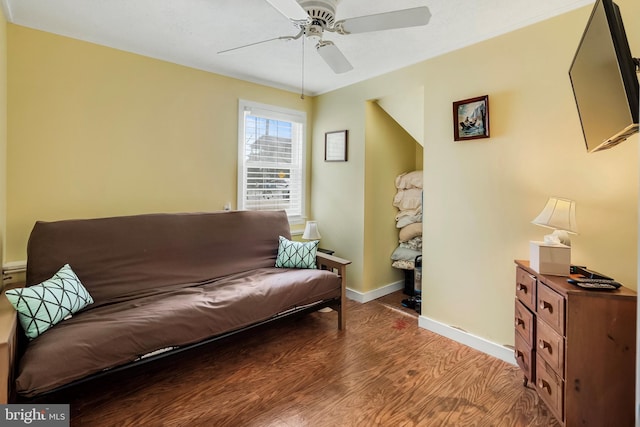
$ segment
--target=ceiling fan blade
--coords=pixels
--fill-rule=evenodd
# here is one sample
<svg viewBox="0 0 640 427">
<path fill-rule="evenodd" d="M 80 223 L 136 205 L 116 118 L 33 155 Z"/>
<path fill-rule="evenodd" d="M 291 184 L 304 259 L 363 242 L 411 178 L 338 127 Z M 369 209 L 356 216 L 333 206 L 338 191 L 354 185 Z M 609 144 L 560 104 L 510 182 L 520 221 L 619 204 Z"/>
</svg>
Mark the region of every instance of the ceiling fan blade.
<svg viewBox="0 0 640 427">
<path fill-rule="evenodd" d="M 335 73 L 339 74 L 344 73 L 353 69 L 353 67 L 335 44 L 330 41 L 321 41 L 315 46 L 319 54 Z"/>
<path fill-rule="evenodd" d="M 277 37 L 260 41 L 247 44 L 227 49 L 216 52 L 219 54 L 223 54 L 250 47 L 277 40 L 294 40 L 300 38 L 303 33 L 302 31 L 295 36 L 285 36 Z"/>
<path fill-rule="evenodd" d="M 309 19 L 308 13 L 298 4 L 296 0 L 266 0 L 269 4 L 277 10 L 283 15 L 289 19 L 295 21 L 305 21 Z"/>
<path fill-rule="evenodd" d="M 429 22 L 431 15 L 429 8 L 424 6 L 407 9 L 352 18 L 337 22 L 335 26 L 340 28 L 340 32 L 344 34 L 368 32 L 426 25 Z"/>
</svg>

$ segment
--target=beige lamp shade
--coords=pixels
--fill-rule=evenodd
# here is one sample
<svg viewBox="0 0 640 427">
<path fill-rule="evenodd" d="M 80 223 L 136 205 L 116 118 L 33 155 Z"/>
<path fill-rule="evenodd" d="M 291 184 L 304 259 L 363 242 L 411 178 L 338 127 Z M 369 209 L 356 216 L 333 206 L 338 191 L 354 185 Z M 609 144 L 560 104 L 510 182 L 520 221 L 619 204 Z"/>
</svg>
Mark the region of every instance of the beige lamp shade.
<svg viewBox="0 0 640 427">
<path fill-rule="evenodd" d="M 310 240 L 317 240 L 321 239 L 321 236 L 319 232 L 317 221 L 307 221 L 306 224 L 304 232 L 302 236 L 303 239 Z"/>
<path fill-rule="evenodd" d="M 542 211 L 532 222 L 534 224 L 558 230 L 563 230 L 575 234 L 577 233 L 576 214 L 576 206 L 574 201 L 555 197 L 550 197 Z"/>
<path fill-rule="evenodd" d="M 555 242 L 570 246 L 570 239 L 568 233 L 577 234 L 576 211 L 576 205 L 574 201 L 556 197 L 550 197 L 542 211 L 531 223 L 556 230 L 552 234 L 545 236 L 545 242 L 551 243 Z"/>
</svg>

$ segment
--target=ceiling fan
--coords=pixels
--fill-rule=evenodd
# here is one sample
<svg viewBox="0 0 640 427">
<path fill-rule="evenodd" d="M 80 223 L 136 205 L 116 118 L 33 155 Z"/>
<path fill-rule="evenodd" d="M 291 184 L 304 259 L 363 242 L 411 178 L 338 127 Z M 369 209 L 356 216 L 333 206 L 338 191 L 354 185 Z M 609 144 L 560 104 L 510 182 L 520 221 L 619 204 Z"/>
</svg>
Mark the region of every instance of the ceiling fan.
<svg viewBox="0 0 640 427">
<path fill-rule="evenodd" d="M 424 6 L 340 20 L 336 20 L 336 8 L 340 0 L 265 0 L 280 13 L 290 20 L 293 25 L 298 30 L 297 34 L 277 37 L 240 46 L 218 52 L 220 54 L 276 40 L 296 40 L 303 37 L 315 43 L 316 50 L 323 59 L 335 73 L 343 73 L 353 69 L 352 65 L 336 45 L 331 41 L 322 39 L 325 31 L 333 32 L 344 35 L 425 25 L 429 22 L 431 15 L 428 8 Z"/>
</svg>

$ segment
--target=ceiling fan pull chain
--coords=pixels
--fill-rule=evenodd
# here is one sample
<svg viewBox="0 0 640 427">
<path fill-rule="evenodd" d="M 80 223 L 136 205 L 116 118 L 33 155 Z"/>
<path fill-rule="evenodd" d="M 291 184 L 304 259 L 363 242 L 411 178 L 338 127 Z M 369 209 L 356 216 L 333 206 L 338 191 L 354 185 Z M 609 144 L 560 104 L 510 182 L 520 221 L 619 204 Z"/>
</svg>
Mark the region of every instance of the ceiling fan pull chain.
<svg viewBox="0 0 640 427">
<path fill-rule="evenodd" d="M 300 98 L 304 100 L 304 81 L 305 61 L 305 37 L 302 37 L 302 55 L 301 82 L 301 94 Z"/>
</svg>

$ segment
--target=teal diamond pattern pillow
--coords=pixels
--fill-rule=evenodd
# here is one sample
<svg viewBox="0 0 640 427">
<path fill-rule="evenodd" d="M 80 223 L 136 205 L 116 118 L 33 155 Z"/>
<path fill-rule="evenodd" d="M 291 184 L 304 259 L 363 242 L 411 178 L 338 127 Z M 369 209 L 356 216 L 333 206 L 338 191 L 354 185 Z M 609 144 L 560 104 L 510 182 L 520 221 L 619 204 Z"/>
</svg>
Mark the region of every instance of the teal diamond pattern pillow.
<svg viewBox="0 0 640 427">
<path fill-rule="evenodd" d="M 93 299 L 67 263 L 51 278 L 39 284 L 30 287 L 7 290 L 5 293 L 9 301 L 17 311 L 19 320 L 27 336 L 32 340 L 64 319 L 69 315 L 78 312 L 88 305 L 93 303 Z"/>
<path fill-rule="evenodd" d="M 291 241 L 282 236 L 279 236 L 279 242 L 278 255 L 276 261 L 276 267 L 289 268 L 316 268 L 316 254 L 319 241 L 301 242 Z"/>
</svg>

